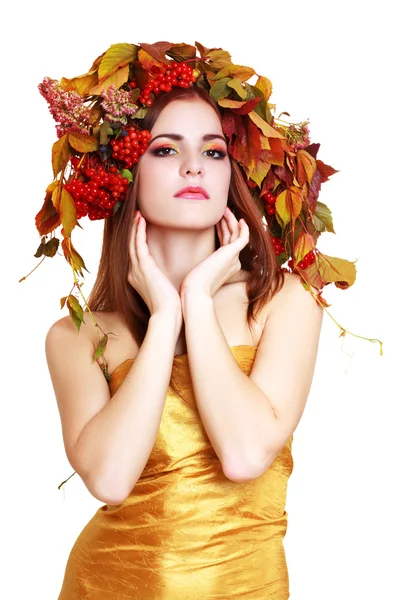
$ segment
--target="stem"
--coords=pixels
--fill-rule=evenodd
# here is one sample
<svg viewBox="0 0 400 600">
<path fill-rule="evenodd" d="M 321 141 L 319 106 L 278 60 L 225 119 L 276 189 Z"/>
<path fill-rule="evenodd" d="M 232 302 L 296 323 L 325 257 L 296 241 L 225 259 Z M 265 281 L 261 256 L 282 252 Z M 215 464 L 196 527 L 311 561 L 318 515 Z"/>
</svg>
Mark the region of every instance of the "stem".
<svg viewBox="0 0 400 600">
<path fill-rule="evenodd" d="M 68 482 L 69 479 L 73 477 L 72 476 L 76 474 L 76 472 L 74 472 L 74 473 L 59 485 L 58 487 L 59 491 L 63 485 L 67 482 Z"/>
<path fill-rule="evenodd" d="M 20 279 L 19 282 L 21 282 L 23 281 L 33 273 L 36 268 L 43 262 L 46 257 L 45 255 L 40 262 L 25 276 Z"/>
</svg>

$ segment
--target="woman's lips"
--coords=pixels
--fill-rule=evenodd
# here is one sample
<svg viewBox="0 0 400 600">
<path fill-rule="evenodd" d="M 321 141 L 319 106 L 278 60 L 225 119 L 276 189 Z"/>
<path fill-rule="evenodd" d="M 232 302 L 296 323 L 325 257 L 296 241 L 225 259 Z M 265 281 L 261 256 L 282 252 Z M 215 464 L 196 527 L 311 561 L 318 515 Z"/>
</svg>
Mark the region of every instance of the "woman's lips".
<svg viewBox="0 0 400 600">
<path fill-rule="evenodd" d="M 182 189 L 175 194 L 175 197 L 197 200 L 205 200 L 209 198 L 208 194 L 205 189 L 197 186 L 189 186 Z"/>
</svg>

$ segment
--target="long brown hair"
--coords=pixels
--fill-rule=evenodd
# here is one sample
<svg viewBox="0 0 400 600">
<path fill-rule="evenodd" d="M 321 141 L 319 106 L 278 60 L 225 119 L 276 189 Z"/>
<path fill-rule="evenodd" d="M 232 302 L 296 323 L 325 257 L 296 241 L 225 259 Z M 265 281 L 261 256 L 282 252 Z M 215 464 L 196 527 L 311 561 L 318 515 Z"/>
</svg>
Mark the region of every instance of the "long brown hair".
<svg viewBox="0 0 400 600">
<path fill-rule="evenodd" d="M 130 186 L 124 204 L 115 215 L 105 220 L 101 257 L 97 277 L 88 301 L 89 308 L 94 311 L 104 311 L 117 312 L 126 324 L 138 345 L 142 344 L 147 330 L 150 313 L 144 301 L 135 289 L 128 282 L 129 259 L 128 244 L 138 197 L 138 179 L 137 174 L 141 160 L 132 169 L 133 182 Z M 249 243 L 239 254 L 242 269 L 250 273 L 246 283 L 248 296 L 247 323 L 250 328 L 266 300 L 270 299 L 282 286 L 285 277 L 277 264 L 274 250 L 269 232 L 245 182 L 243 170 L 235 160 L 231 159 L 231 179 L 228 197 L 228 205 L 237 219 L 244 218 L 249 226 Z M 201 99 L 209 104 L 222 120 L 222 111 L 211 99 L 207 90 L 197 87 L 189 88 L 173 88 L 172 91 L 158 96 L 141 123 L 142 129 L 151 130 L 157 118 L 165 106 L 175 100 Z M 216 250 L 220 246 L 218 236 L 215 229 L 215 238 Z"/>
</svg>

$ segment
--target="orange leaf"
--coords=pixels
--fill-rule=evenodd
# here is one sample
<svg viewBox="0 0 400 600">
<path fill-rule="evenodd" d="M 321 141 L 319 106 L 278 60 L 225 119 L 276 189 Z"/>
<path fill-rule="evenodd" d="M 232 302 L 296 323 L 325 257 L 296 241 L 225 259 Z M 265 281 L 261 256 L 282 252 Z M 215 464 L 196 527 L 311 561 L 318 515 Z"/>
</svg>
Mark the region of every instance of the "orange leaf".
<svg viewBox="0 0 400 600">
<path fill-rule="evenodd" d="M 52 149 L 52 164 L 54 177 L 56 177 L 60 171 L 64 169 L 67 164 L 71 154 L 71 150 L 70 145 L 68 139 L 68 135 L 66 132 L 59 140 L 53 144 Z"/>
<path fill-rule="evenodd" d="M 279 194 L 276 200 L 276 212 L 282 220 L 285 227 L 290 221 L 294 222 L 300 213 L 302 206 L 302 198 L 300 189 L 293 186 L 291 186 Z"/>
<path fill-rule="evenodd" d="M 61 87 L 66 91 L 76 91 L 79 95 L 84 96 L 88 94 L 90 89 L 97 84 L 98 78 L 96 70 L 92 70 L 87 73 L 73 78 L 72 79 L 62 78 L 60 82 Z"/>
<path fill-rule="evenodd" d="M 275 165 L 284 166 L 284 161 L 285 157 L 284 155 L 284 151 L 281 140 L 276 138 L 269 138 L 269 144 L 270 148 L 266 153 L 266 158 L 270 163 Z"/>
<path fill-rule="evenodd" d="M 222 107 L 231 109 L 234 113 L 243 115 L 251 112 L 259 102 L 261 98 L 257 97 L 258 98 L 253 98 L 248 101 L 238 101 L 225 98 L 218 100 L 218 104 Z"/>
<path fill-rule="evenodd" d="M 71 194 L 62 187 L 61 192 L 60 210 L 61 222 L 63 226 L 66 237 L 70 237 L 72 231 L 77 223 L 77 213 L 75 204 Z"/>
<path fill-rule="evenodd" d="M 160 61 L 155 58 L 149 53 L 143 49 L 141 47 L 138 53 L 138 59 L 142 66 L 146 71 L 151 71 L 152 67 L 163 67 L 165 61 Z"/>
<path fill-rule="evenodd" d="M 338 171 L 322 162 L 321 160 L 317 159 L 316 162 L 317 167 L 322 177 L 321 183 L 322 181 L 322 183 L 327 181 L 330 176 L 338 172 Z"/>
<path fill-rule="evenodd" d="M 60 216 L 53 203 L 51 198 L 52 192 L 50 191 L 46 193 L 44 203 L 40 211 L 36 214 L 35 221 L 36 227 L 40 235 L 45 235 L 49 233 L 55 229 L 60 225 Z"/>
</svg>

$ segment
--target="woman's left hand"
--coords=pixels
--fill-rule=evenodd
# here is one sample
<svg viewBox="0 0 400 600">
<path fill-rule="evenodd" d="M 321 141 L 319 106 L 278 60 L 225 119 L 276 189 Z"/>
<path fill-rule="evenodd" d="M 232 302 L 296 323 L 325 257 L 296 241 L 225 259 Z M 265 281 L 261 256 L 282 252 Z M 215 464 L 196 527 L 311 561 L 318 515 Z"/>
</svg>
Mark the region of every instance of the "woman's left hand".
<svg viewBox="0 0 400 600">
<path fill-rule="evenodd" d="M 202 293 L 212 297 L 220 287 L 241 269 L 241 264 L 239 258 L 239 254 L 249 241 L 249 229 L 247 224 L 243 218 L 238 222 L 231 210 L 227 207 L 222 218 L 216 225 L 217 231 L 221 246 L 211 255 L 202 261 L 187 274 L 180 287 L 180 295 L 190 292 Z"/>
</svg>

